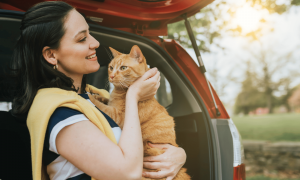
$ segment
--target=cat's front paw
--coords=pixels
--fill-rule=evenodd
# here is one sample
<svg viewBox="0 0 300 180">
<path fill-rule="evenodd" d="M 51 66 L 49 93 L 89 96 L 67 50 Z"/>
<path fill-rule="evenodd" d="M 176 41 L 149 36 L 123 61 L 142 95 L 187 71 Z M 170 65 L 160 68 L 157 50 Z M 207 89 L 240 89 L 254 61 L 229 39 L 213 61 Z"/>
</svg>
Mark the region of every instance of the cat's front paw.
<svg viewBox="0 0 300 180">
<path fill-rule="evenodd" d="M 92 96 L 97 100 L 102 103 L 107 105 L 109 101 L 109 99 L 104 97 L 97 94 L 93 94 Z"/>
</svg>

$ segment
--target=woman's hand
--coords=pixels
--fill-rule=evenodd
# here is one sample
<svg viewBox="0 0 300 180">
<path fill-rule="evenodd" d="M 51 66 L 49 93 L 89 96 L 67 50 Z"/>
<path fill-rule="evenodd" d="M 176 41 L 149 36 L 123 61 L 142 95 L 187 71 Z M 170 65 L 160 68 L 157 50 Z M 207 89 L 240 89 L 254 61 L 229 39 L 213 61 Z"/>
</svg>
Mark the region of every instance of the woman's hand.
<svg viewBox="0 0 300 180">
<path fill-rule="evenodd" d="M 144 168 L 151 169 L 160 169 L 160 171 L 156 172 L 143 172 L 143 177 L 152 178 L 156 179 L 161 178 L 167 177 L 167 179 L 165 180 L 172 180 L 184 164 L 186 160 L 186 154 L 184 150 L 182 148 L 173 146 L 168 144 L 153 144 L 149 143 L 150 147 L 157 148 L 165 150 L 166 151 L 162 154 L 157 156 L 152 156 L 144 157 L 144 162 L 143 164 Z"/>
<path fill-rule="evenodd" d="M 131 94 L 131 96 L 135 97 L 137 101 L 141 101 L 149 99 L 155 95 L 160 84 L 160 72 L 156 69 L 158 68 L 154 68 L 149 70 L 145 73 L 145 74 L 134 82 L 129 88 L 127 94 Z"/>
</svg>

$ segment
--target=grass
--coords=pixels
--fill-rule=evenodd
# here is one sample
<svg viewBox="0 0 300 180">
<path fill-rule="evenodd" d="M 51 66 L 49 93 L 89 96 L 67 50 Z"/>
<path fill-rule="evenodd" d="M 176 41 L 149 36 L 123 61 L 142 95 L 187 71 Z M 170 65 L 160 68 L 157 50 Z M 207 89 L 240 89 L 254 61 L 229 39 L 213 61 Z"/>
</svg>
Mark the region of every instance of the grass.
<svg viewBox="0 0 300 180">
<path fill-rule="evenodd" d="M 300 141 L 300 114 L 294 113 L 286 114 L 273 114 L 269 115 L 251 116 L 236 116 L 232 117 L 232 121 L 233 120 L 243 139 L 257 140 L 276 141 Z"/>
<path fill-rule="evenodd" d="M 255 176 L 251 177 L 246 177 L 246 180 L 300 180 L 300 179 L 284 179 L 274 178 L 263 176 Z"/>
</svg>

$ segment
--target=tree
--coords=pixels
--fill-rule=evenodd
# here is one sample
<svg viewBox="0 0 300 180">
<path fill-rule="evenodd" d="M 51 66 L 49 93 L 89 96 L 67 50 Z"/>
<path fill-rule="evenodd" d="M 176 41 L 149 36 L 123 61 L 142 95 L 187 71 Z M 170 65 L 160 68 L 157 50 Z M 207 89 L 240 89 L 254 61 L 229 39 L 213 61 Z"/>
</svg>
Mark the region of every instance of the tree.
<svg viewBox="0 0 300 180">
<path fill-rule="evenodd" d="M 256 80 L 256 74 L 252 69 L 252 65 L 251 61 L 247 61 L 247 69 L 245 72 L 245 79 L 242 83 L 242 89 L 240 93 L 238 95 L 236 99 L 235 108 L 235 114 L 244 113 L 242 114 L 247 114 L 251 111 L 254 110 L 259 107 L 263 107 L 266 106 L 266 101 L 264 97 L 264 93 L 259 91 L 257 87 Z"/>
<path fill-rule="evenodd" d="M 293 58 L 293 50 L 280 56 L 271 49 L 265 48 L 262 45 L 257 52 L 251 52 L 253 57 L 252 61 L 255 65 L 256 76 L 257 86 L 258 90 L 262 90 L 260 91 L 264 93 L 267 104 L 268 109 L 269 107 L 269 113 L 273 113 L 273 109 L 275 104 L 274 99 L 274 93 L 277 92 L 282 94 L 290 88 L 290 84 L 294 79 L 299 77 L 299 73 L 296 67 L 294 70 L 293 67 L 287 67 L 287 64 L 296 63 L 295 58 Z"/>
<path fill-rule="evenodd" d="M 196 40 L 199 49 L 204 52 L 210 52 L 210 45 L 214 45 L 220 47 L 221 49 L 225 48 L 220 46 L 219 42 L 214 39 L 221 37 L 221 32 L 226 25 L 227 21 L 222 16 L 227 13 L 228 6 L 226 0 L 220 0 L 212 3 L 204 8 L 200 10 L 200 12 L 195 15 L 188 18 L 193 30 Z M 174 39 L 187 48 L 193 48 L 184 24 L 184 20 L 168 25 L 168 39 Z"/>
<path fill-rule="evenodd" d="M 235 15 L 237 7 L 231 1 L 231 3 L 225 0 L 216 0 L 204 8 L 200 10 L 200 12 L 193 16 L 189 17 L 189 20 L 193 29 L 193 31 L 196 37 L 196 41 L 199 49 L 204 52 L 210 52 L 211 48 L 211 44 L 224 50 L 226 48 L 220 45 L 220 41 L 223 37 L 228 35 L 228 31 L 232 36 L 243 36 L 251 38 L 256 41 L 262 34 L 262 30 L 265 29 L 264 24 L 269 23 L 265 20 L 261 18 L 261 24 L 262 26 L 253 31 L 246 34 L 247 35 L 242 35 L 242 28 L 238 26 L 234 28 L 230 28 L 229 25 L 231 20 Z M 273 13 L 282 14 L 286 12 L 293 6 L 300 6 L 300 0 L 288 0 L 283 4 L 278 4 L 276 0 L 246 0 L 246 2 L 250 3 L 253 7 L 261 9 L 266 9 L 271 14 Z M 174 39 L 187 48 L 191 48 L 192 46 L 187 33 L 183 20 L 178 22 L 168 25 L 168 39 Z"/>
<path fill-rule="evenodd" d="M 288 103 L 291 108 L 295 110 L 296 108 L 300 108 L 300 85 L 295 87 L 294 87 L 292 91 L 291 95 L 288 99 Z"/>
<path fill-rule="evenodd" d="M 215 1 L 201 10 L 200 12 L 193 16 L 189 17 L 189 20 L 196 38 L 197 45 L 200 50 L 205 53 L 212 53 L 214 49 L 218 48 L 226 52 L 226 48 L 219 42 L 226 36 L 237 37 L 242 37 L 250 43 L 259 43 L 262 37 L 274 30 L 266 19 L 261 19 L 258 27 L 250 32 L 244 33 L 243 28 L 239 26 L 233 27 L 231 21 L 236 15 L 237 9 L 246 3 L 250 4 L 253 8 L 261 10 L 265 9 L 271 14 L 283 14 L 290 11 L 291 7 L 300 5 L 300 0 L 288 0 L 283 3 L 279 4 L 277 0 L 245 0 L 244 4 L 236 5 L 236 2 L 221 0 L 215 0 Z M 252 81 L 257 81 L 260 83 L 255 87 L 250 88 L 244 87 L 243 93 L 236 99 L 247 99 L 247 97 L 250 92 L 266 100 L 267 105 L 272 113 L 274 107 L 276 98 L 273 94 L 282 91 L 280 94 L 284 94 L 283 91 L 289 92 L 291 79 L 283 75 L 278 82 L 273 79 L 277 74 L 276 69 L 285 69 L 284 63 L 281 63 L 285 57 L 280 58 L 276 61 L 276 56 L 277 52 L 269 52 L 265 50 L 264 52 L 261 51 L 252 53 L 254 64 L 257 69 L 257 79 Z M 231 75 L 225 77 L 220 73 L 220 69 L 217 65 L 211 68 L 207 68 L 209 78 L 220 96 L 223 96 L 225 87 L 231 82 L 235 82 L 237 80 Z M 183 20 L 179 22 L 168 25 L 168 38 L 174 39 L 179 42 L 186 48 L 192 48 Z M 286 103 L 288 98 L 288 93 L 285 93 L 286 96 L 279 100 Z M 279 63 L 278 68 L 274 67 L 270 60 L 273 60 Z M 220 60 L 215 60 L 216 64 Z M 247 84 L 242 83 L 242 87 Z M 263 92 L 264 96 L 260 96 Z M 259 100 L 258 104 L 262 104 Z M 280 90 L 284 87 L 285 90 Z M 268 57 L 273 55 L 273 57 Z M 252 107 L 257 107 L 253 105 Z"/>
</svg>

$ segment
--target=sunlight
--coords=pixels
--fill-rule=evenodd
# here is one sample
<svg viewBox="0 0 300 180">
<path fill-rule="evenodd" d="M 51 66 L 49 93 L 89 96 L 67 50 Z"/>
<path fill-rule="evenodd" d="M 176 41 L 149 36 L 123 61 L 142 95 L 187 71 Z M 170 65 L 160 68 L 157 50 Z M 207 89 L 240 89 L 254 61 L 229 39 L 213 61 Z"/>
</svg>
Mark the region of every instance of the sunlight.
<svg viewBox="0 0 300 180">
<path fill-rule="evenodd" d="M 248 33 L 255 30 L 259 28 L 259 24 L 261 19 L 263 18 L 262 13 L 261 11 L 257 10 L 249 5 L 250 4 L 245 4 L 245 5 L 237 9 L 233 21 L 234 25 L 239 26 L 242 28 L 242 32 L 244 33 Z"/>
</svg>

